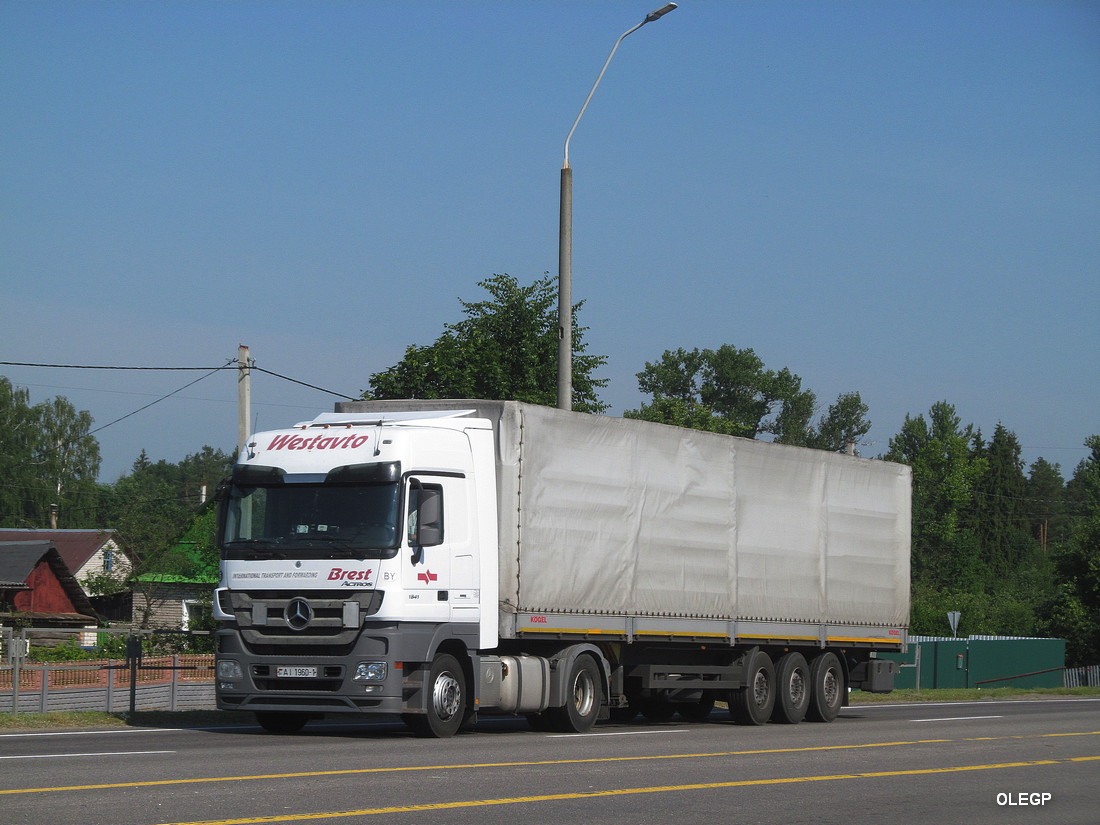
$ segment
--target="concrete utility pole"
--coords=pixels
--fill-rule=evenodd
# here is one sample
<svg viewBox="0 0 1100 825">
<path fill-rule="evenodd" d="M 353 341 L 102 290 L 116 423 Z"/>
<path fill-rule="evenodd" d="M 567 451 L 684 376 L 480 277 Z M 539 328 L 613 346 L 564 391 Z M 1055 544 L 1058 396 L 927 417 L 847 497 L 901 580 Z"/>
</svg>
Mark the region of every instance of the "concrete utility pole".
<svg viewBox="0 0 1100 825">
<path fill-rule="evenodd" d="M 559 325 L 557 408 L 567 410 L 572 409 L 572 380 L 571 279 L 572 245 L 571 235 L 572 219 L 572 171 L 569 164 L 569 142 L 612 59 L 619 45 L 626 37 L 646 24 L 654 21 L 677 8 L 677 3 L 670 3 L 648 14 L 643 21 L 622 34 L 614 45 L 567 136 L 564 148 L 564 162 L 561 171 L 559 225 L 558 319 Z"/>
<path fill-rule="evenodd" d="M 249 347 L 239 344 L 238 351 L 238 448 L 242 456 L 246 449 L 246 441 L 249 435 L 249 428 L 251 417 L 251 360 Z"/>
</svg>

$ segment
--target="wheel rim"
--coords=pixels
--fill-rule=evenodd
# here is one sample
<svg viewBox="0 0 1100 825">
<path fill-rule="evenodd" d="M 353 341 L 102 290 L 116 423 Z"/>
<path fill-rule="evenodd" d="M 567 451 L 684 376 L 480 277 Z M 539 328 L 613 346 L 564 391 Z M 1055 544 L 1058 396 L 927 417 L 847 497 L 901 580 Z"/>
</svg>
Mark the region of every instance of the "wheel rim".
<svg viewBox="0 0 1100 825">
<path fill-rule="evenodd" d="M 825 672 L 822 687 L 823 696 L 829 707 L 834 706 L 837 702 L 839 695 L 839 682 L 836 673 L 832 668 Z"/>
<path fill-rule="evenodd" d="M 763 669 L 759 669 L 756 673 L 753 684 L 753 699 L 756 705 L 761 708 L 766 706 L 769 698 L 768 681 L 767 673 Z"/>
<path fill-rule="evenodd" d="M 595 685 L 591 675 L 587 670 L 583 670 L 577 674 L 573 689 L 573 696 L 574 706 L 579 716 L 586 717 L 591 713 L 595 702 Z"/>
<path fill-rule="evenodd" d="M 796 670 L 791 675 L 788 687 L 788 693 L 792 704 L 796 706 L 800 706 L 806 698 L 806 684 L 804 676 L 801 670 Z"/>
<path fill-rule="evenodd" d="M 444 672 L 439 675 L 433 687 L 433 707 L 437 716 L 444 721 L 452 719 L 460 710 L 461 700 L 461 686 L 457 679 L 449 672 Z"/>
</svg>

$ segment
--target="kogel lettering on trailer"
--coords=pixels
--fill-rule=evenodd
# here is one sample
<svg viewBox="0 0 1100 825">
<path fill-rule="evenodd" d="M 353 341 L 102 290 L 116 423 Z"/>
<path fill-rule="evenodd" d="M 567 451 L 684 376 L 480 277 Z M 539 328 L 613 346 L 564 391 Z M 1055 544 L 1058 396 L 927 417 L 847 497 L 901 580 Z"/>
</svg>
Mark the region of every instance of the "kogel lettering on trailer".
<svg viewBox="0 0 1100 825">
<path fill-rule="evenodd" d="M 364 445 L 369 439 L 369 435 L 350 435 L 341 437 L 328 435 L 319 435 L 311 437 L 304 437 L 290 434 L 291 435 L 276 435 L 266 449 L 271 450 L 355 449 Z"/>
</svg>

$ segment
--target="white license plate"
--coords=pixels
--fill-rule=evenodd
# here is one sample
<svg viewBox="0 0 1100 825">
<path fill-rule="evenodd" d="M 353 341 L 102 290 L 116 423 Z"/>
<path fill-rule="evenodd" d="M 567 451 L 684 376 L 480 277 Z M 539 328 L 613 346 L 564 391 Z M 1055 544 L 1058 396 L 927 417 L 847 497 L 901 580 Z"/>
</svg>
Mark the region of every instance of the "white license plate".
<svg viewBox="0 0 1100 825">
<path fill-rule="evenodd" d="M 318 675 L 318 668 L 310 666 L 276 666 L 276 676 L 280 678 L 316 678 Z"/>
</svg>

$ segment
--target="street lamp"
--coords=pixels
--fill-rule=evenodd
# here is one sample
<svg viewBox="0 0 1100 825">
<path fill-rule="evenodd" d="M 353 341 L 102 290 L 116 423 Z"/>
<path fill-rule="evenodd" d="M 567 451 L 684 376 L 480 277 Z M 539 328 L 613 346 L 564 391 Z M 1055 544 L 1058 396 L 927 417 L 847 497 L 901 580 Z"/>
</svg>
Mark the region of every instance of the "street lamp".
<svg viewBox="0 0 1100 825">
<path fill-rule="evenodd" d="M 572 219 L 572 171 L 569 165 L 569 142 L 612 59 L 620 43 L 628 36 L 646 24 L 654 21 L 677 8 L 677 3 L 670 3 L 648 14 L 643 21 L 622 34 L 615 43 L 567 136 L 564 147 L 564 160 L 561 172 L 559 224 L 558 321 L 559 325 L 557 405 L 559 409 L 572 409 L 572 356 L 571 273 L 572 251 L 571 237 Z"/>
</svg>

